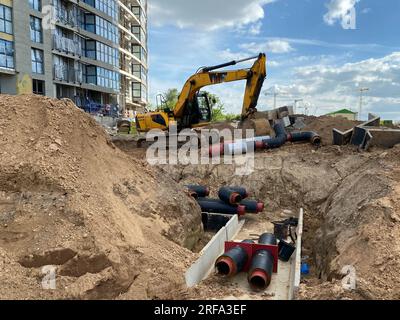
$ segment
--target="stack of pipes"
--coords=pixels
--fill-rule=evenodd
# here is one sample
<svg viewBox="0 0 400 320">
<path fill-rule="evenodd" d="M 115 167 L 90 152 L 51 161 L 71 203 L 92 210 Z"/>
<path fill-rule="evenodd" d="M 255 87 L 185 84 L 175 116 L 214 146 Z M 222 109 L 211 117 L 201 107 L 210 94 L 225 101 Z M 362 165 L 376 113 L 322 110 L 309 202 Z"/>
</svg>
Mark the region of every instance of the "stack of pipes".
<svg viewBox="0 0 400 320">
<path fill-rule="evenodd" d="M 232 186 L 220 188 L 218 193 L 219 199 L 206 198 L 209 196 L 209 189 L 203 186 L 187 185 L 188 193 L 196 199 L 202 210 L 201 212 L 222 214 L 243 216 L 247 213 L 253 213 L 257 214 L 262 212 L 264 209 L 264 203 L 260 201 L 248 199 L 249 195 L 245 187 Z"/>
</svg>

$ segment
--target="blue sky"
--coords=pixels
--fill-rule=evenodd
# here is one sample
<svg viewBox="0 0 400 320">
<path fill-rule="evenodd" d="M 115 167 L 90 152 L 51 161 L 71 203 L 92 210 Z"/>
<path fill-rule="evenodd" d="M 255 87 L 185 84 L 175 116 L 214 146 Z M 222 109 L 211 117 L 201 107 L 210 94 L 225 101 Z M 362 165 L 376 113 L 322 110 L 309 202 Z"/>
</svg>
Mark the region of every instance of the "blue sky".
<svg viewBox="0 0 400 320">
<path fill-rule="evenodd" d="M 268 58 L 268 74 L 258 106 L 259 110 L 267 110 L 273 107 L 273 91 L 278 93 L 277 106 L 291 105 L 295 99 L 304 99 L 299 104 L 300 108 L 308 107 L 309 113 L 321 115 L 344 107 L 357 111 L 359 107 L 359 89 L 365 87 L 370 89 L 365 98 L 362 116 L 366 117 L 368 112 L 373 112 L 385 119 L 400 120 L 400 41 L 399 37 L 400 1 L 395 0 L 204 0 L 149 0 L 150 100 L 154 104 L 156 94 L 171 88 L 181 89 L 186 79 L 201 66 L 212 65 L 265 52 Z M 244 89 L 244 81 L 210 87 L 205 90 L 218 94 L 229 112 L 240 113 Z M 354 12 L 356 29 L 348 29 L 350 12 Z M 248 63 L 238 67 L 249 67 Z"/>
</svg>

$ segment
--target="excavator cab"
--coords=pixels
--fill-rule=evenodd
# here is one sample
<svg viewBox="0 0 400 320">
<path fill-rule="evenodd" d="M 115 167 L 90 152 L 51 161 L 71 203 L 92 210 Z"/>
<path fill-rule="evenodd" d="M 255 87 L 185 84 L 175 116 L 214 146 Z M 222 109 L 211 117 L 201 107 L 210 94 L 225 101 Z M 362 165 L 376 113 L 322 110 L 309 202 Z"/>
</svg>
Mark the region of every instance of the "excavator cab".
<svg viewBox="0 0 400 320">
<path fill-rule="evenodd" d="M 211 105 L 212 107 L 212 102 L 207 92 L 201 92 L 201 91 L 197 93 L 192 101 L 188 101 L 182 120 L 178 125 L 182 128 L 194 128 L 204 126 L 211 122 L 212 114 Z"/>
</svg>

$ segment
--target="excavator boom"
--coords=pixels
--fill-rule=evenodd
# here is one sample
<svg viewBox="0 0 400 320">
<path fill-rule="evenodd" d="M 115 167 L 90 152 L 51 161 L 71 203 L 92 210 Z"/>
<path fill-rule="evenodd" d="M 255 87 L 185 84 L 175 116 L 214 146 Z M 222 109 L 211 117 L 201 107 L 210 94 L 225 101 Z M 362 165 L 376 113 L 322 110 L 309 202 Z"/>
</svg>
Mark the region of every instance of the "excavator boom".
<svg viewBox="0 0 400 320">
<path fill-rule="evenodd" d="M 211 111 L 210 102 L 205 94 L 200 92 L 201 89 L 207 86 L 237 81 L 246 80 L 246 85 L 241 116 L 243 120 L 247 119 L 251 114 L 257 111 L 256 108 L 262 86 L 266 77 L 266 56 L 263 52 L 257 56 L 209 67 L 204 67 L 186 81 L 180 94 L 177 102 L 173 110 L 168 110 L 152 112 L 137 115 L 136 120 L 137 129 L 141 132 L 146 132 L 155 129 L 167 130 L 172 122 L 176 122 L 179 129 L 201 127 L 209 124 L 211 120 Z M 237 64 L 248 60 L 256 60 L 251 68 L 225 71 L 214 71 L 216 70 Z"/>
<path fill-rule="evenodd" d="M 174 116 L 177 118 L 182 117 L 185 111 L 188 101 L 192 101 L 196 95 L 203 87 L 218 84 L 243 80 L 247 80 L 242 109 L 242 118 L 246 118 L 251 113 L 255 111 L 262 86 L 266 77 L 266 55 L 262 53 L 257 56 L 227 63 L 211 67 L 207 67 L 202 69 L 197 73 L 189 78 L 186 82 L 179 97 L 178 101 L 174 109 Z M 250 69 L 243 69 L 230 71 L 212 72 L 214 70 L 238 64 L 239 63 L 253 59 L 257 59 Z"/>
</svg>

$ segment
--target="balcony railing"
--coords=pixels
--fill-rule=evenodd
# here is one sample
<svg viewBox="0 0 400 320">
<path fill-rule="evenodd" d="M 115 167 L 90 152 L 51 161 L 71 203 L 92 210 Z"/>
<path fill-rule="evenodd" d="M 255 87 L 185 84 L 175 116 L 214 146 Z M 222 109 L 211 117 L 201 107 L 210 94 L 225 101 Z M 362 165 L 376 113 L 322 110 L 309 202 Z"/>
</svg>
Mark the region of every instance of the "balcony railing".
<svg viewBox="0 0 400 320">
<path fill-rule="evenodd" d="M 53 38 L 53 49 L 70 54 L 82 56 L 82 45 L 80 41 L 75 40 L 63 37 L 58 35 L 54 35 Z"/>
<path fill-rule="evenodd" d="M 74 27 L 78 26 L 78 22 L 77 13 L 76 9 L 67 9 L 58 7 L 54 7 L 53 10 L 53 16 L 55 20 L 55 21 Z"/>
<path fill-rule="evenodd" d="M 83 81 L 83 73 L 81 70 L 66 66 L 62 65 L 54 65 L 53 70 L 54 68 L 54 79 L 58 81 L 63 81 L 71 83 L 82 83 Z"/>
</svg>

